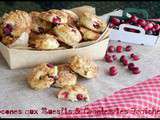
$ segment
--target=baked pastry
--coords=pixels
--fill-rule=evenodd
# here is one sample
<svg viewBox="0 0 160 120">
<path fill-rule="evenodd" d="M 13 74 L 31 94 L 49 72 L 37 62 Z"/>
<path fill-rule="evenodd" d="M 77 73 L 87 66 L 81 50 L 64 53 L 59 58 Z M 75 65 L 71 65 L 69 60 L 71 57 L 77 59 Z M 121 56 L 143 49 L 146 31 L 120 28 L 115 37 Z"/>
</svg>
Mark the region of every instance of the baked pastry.
<svg viewBox="0 0 160 120">
<path fill-rule="evenodd" d="M 105 30 L 107 24 L 98 17 L 96 15 L 89 13 L 83 13 L 80 17 L 80 24 L 79 22 L 80 26 L 81 26 L 85 27 L 96 32 L 101 33 Z"/>
<path fill-rule="evenodd" d="M 30 14 L 30 15 L 32 19 L 31 30 L 37 33 L 44 33 L 49 30 L 52 26 L 52 24 L 51 23 L 41 19 L 40 16 L 41 13 L 40 12 L 32 11 Z"/>
<path fill-rule="evenodd" d="M 30 44 L 34 45 L 34 48 L 40 50 L 49 50 L 58 48 L 60 44 L 58 43 L 57 39 L 54 35 L 46 34 L 36 34 L 38 35 L 33 35 L 29 38 L 31 39 L 30 42 L 31 40 Z"/>
<path fill-rule="evenodd" d="M 74 26 L 76 26 L 79 19 L 79 18 L 73 11 L 65 9 L 62 9 L 62 11 L 68 14 L 68 20 L 67 24 Z"/>
<path fill-rule="evenodd" d="M 29 14 L 28 13 L 24 11 L 17 10 L 15 11 L 11 11 L 10 13 L 6 14 L 3 15 L 2 20 L 1 28 L 3 32 L 2 33 L 2 37 L 3 37 L 2 41 L 5 45 L 9 45 L 15 42 L 17 38 L 21 36 L 23 34 L 21 33 L 27 32 L 25 33 L 30 33 L 31 22 L 31 18 Z"/>
<path fill-rule="evenodd" d="M 76 85 L 66 86 L 59 91 L 58 96 L 59 99 L 68 100 L 73 101 L 71 102 L 78 101 L 89 101 L 89 96 L 88 91 L 84 86 L 77 84 L 79 85 Z"/>
<path fill-rule="evenodd" d="M 57 87 L 61 87 L 62 88 L 67 85 L 75 85 L 77 82 L 77 74 L 72 71 L 68 64 L 61 64 L 63 65 L 59 65 L 58 68 L 58 76 L 55 82 L 54 86 Z"/>
<path fill-rule="evenodd" d="M 27 79 L 28 83 L 31 88 L 36 90 L 40 90 L 48 88 L 55 82 L 55 78 L 57 75 L 57 66 L 53 66 L 52 64 L 48 64 L 45 63 L 41 64 L 34 68 L 30 74 L 29 75 Z"/>
<path fill-rule="evenodd" d="M 88 58 L 83 56 L 75 55 L 77 56 L 72 56 L 69 60 L 70 68 L 75 72 L 84 77 L 89 79 L 92 78 L 96 77 L 98 70 L 97 65 L 92 61 Z"/>
<path fill-rule="evenodd" d="M 56 35 L 59 39 L 59 41 L 60 41 L 68 45 L 73 47 L 74 46 L 76 45 L 81 41 L 82 37 L 78 29 L 75 27 L 65 24 L 60 24 L 62 25 L 58 25 L 53 28 L 53 30 Z"/>
<path fill-rule="evenodd" d="M 68 22 L 68 14 L 67 14 L 64 12 L 60 10 L 52 9 L 51 10 L 43 12 L 40 14 L 40 18 L 49 22 L 56 24 L 62 24 L 63 22 L 63 24 Z"/>
<path fill-rule="evenodd" d="M 79 29 L 82 35 L 83 40 L 88 41 L 86 40 L 91 40 L 92 41 L 93 40 L 97 40 L 100 36 L 100 34 L 96 32 L 92 31 L 89 29 L 82 27 L 79 28 Z"/>
</svg>

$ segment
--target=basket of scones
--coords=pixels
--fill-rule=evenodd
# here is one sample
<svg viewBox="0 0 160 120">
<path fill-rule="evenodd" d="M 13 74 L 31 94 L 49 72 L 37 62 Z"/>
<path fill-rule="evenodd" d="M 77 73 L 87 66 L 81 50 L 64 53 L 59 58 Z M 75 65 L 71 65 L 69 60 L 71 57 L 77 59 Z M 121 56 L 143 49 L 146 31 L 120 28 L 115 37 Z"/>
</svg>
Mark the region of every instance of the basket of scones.
<svg viewBox="0 0 160 120">
<path fill-rule="evenodd" d="M 44 62 L 62 63 L 71 56 L 76 54 L 90 56 L 94 59 L 101 59 L 104 55 L 108 44 L 109 28 L 106 22 L 105 22 L 98 17 L 92 7 L 88 6 L 81 6 L 83 7 L 74 8 L 70 10 L 64 9 L 58 10 L 60 9 L 52 9 L 45 11 L 34 11 L 28 12 L 20 10 L 17 10 L 6 13 L 1 17 L 0 24 L 0 38 L 1 36 L 0 50 L 3 56 L 9 65 L 11 69 L 27 67 L 31 67 Z"/>
</svg>

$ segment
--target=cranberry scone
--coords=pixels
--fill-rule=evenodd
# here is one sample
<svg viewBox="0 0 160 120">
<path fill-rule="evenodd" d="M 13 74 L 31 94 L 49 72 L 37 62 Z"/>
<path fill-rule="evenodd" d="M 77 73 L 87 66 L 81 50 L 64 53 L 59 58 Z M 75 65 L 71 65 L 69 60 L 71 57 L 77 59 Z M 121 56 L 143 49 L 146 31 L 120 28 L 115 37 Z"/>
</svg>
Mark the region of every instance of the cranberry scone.
<svg viewBox="0 0 160 120">
<path fill-rule="evenodd" d="M 58 65 L 58 75 L 56 80 L 53 86 L 62 88 L 67 85 L 75 85 L 77 82 L 77 74 L 72 71 L 68 64 L 61 64 L 63 65 Z"/>
<path fill-rule="evenodd" d="M 44 33 L 50 29 L 52 25 L 51 23 L 44 20 L 40 18 L 40 14 L 42 13 L 36 11 L 32 11 L 30 14 L 30 15 L 32 19 L 31 30 L 37 33 Z"/>
<path fill-rule="evenodd" d="M 69 64 L 71 69 L 75 72 L 84 77 L 89 79 L 92 78 L 96 77 L 98 72 L 98 68 L 96 64 L 90 59 L 86 57 L 77 55 L 76 56 L 72 56 L 69 60 Z"/>
<path fill-rule="evenodd" d="M 29 14 L 27 12 L 19 10 L 15 10 L 17 11 L 12 11 L 3 15 L 2 20 L 2 22 L 1 27 L 3 32 L 2 33 L 2 42 L 6 45 L 8 46 L 15 42 L 17 39 L 18 38 L 23 34 L 21 33 L 28 33 L 29 35 L 30 31 L 31 23 L 31 18 Z M 23 43 L 27 43 L 27 41 L 23 41 Z M 20 40 L 22 40 L 21 38 Z"/>
<path fill-rule="evenodd" d="M 32 41 L 32 46 L 34 43 L 34 48 L 38 50 L 50 50 L 58 48 L 60 45 L 57 40 L 57 39 L 54 35 L 46 34 L 37 34 L 39 35 L 35 35 L 31 37 L 30 38 L 31 43 Z"/>
<path fill-rule="evenodd" d="M 62 11 L 63 10 L 52 9 L 51 10 L 43 12 L 40 14 L 40 18 L 47 21 L 52 23 L 55 24 L 63 24 L 68 22 L 68 14 Z"/>
<path fill-rule="evenodd" d="M 76 85 L 66 86 L 60 90 L 58 94 L 58 98 L 64 100 L 69 100 L 73 102 L 78 101 L 89 101 L 89 94 L 87 89 L 83 86 L 79 84 Z"/>
<path fill-rule="evenodd" d="M 97 40 L 100 36 L 100 34 L 89 29 L 82 27 L 79 28 L 79 29 L 82 35 L 83 40 L 88 41 Z"/>
<path fill-rule="evenodd" d="M 82 38 L 81 34 L 77 28 L 66 24 L 60 24 L 62 25 L 58 25 L 53 28 L 53 30 L 56 35 L 59 39 L 59 41 L 60 41 L 66 44 L 66 45 L 74 47 L 75 46 L 82 40 Z"/>
<path fill-rule="evenodd" d="M 34 68 L 28 76 L 27 81 L 29 85 L 32 89 L 38 90 L 42 90 L 48 88 L 55 82 L 55 78 L 57 75 L 57 66 L 53 66 L 52 64 L 48 64 L 44 63 L 42 64 L 41 64 Z"/>
<path fill-rule="evenodd" d="M 80 17 L 80 24 L 79 22 L 80 26 L 81 26 L 85 27 L 96 32 L 101 33 L 104 31 L 107 25 L 106 23 L 97 16 L 93 14 L 89 13 L 83 13 Z"/>
</svg>

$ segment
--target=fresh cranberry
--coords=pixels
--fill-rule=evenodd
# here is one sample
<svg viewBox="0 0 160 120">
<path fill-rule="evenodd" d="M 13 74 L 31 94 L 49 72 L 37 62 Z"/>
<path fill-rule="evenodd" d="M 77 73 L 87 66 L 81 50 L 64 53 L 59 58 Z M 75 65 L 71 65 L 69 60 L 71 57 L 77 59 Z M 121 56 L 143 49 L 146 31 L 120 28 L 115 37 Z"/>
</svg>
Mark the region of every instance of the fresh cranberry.
<svg viewBox="0 0 160 120">
<path fill-rule="evenodd" d="M 129 44 L 127 47 L 126 45 L 125 51 L 127 51 L 128 52 L 132 50 L 132 48 Z"/>
<path fill-rule="evenodd" d="M 111 76 L 115 76 L 118 72 L 117 68 L 114 66 L 113 66 L 109 68 L 109 73 Z"/>
<path fill-rule="evenodd" d="M 94 22 L 93 25 L 93 27 L 97 29 L 100 28 L 100 24 L 98 22 Z"/>
<path fill-rule="evenodd" d="M 123 51 L 123 47 L 119 45 L 118 45 L 116 49 L 117 52 L 120 53 Z"/>
<path fill-rule="evenodd" d="M 132 73 L 135 74 L 139 74 L 141 72 L 138 67 L 133 67 L 132 69 Z"/>
<path fill-rule="evenodd" d="M 77 96 L 77 100 L 84 100 L 84 98 L 82 94 L 78 94 Z"/>
<path fill-rule="evenodd" d="M 160 25 L 159 24 L 155 24 L 157 25 L 154 25 L 155 31 L 160 30 Z"/>
<path fill-rule="evenodd" d="M 117 56 L 116 55 L 112 55 L 113 60 L 117 60 Z"/>
<path fill-rule="evenodd" d="M 142 19 L 140 19 L 136 22 L 142 26 L 145 26 L 146 25 L 146 21 Z"/>
<path fill-rule="evenodd" d="M 111 53 L 115 51 L 115 49 L 113 45 L 110 45 L 108 48 L 108 52 L 112 52 Z"/>
<path fill-rule="evenodd" d="M 124 66 L 128 65 L 128 60 L 126 59 L 125 58 L 122 62 Z"/>
<path fill-rule="evenodd" d="M 133 58 L 134 54 L 133 52 L 131 55 L 130 53 L 130 57 Z"/>
<path fill-rule="evenodd" d="M 53 17 L 52 22 L 57 24 L 61 22 L 61 18 L 57 16 L 55 17 Z"/>
<path fill-rule="evenodd" d="M 53 64 L 49 63 L 46 65 L 51 68 L 55 67 L 54 66 Z"/>
<path fill-rule="evenodd" d="M 147 29 L 152 29 L 153 27 L 153 23 L 149 22 L 146 26 L 149 28 Z"/>
<path fill-rule="evenodd" d="M 128 65 L 128 69 L 132 71 L 133 67 L 135 66 L 134 63 L 129 63 Z"/>
<path fill-rule="evenodd" d="M 68 98 L 69 93 L 67 92 L 63 92 L 62 94 L 66 100 L 67 97 Z"/>
<path fill-rule="evenodd" d="M 126 60 L 126 56 L 124 55 L 123 54 L 120 58 L 120 62 L 124 62 L 122 61 Z"/>
<path fill-rule="evenodd" d="M 132 57 L 134 61 L 138 61 L 140 59 L 138 55 L 133 55 L 133 57 Z"/>
<path fill-rule="evenodd" d="M 12 28 L 13 30 L 12 25 L 8 24 L 4 27 L 3 32 L 6 36 L 11 35 L 12 30 Z"/>
<path fill-rule="evenodd" d="M 138 17 L 134 15 L 132 15 L 130 19 L 132 22 L 136 23 L 138 21 Z"/>
<path fill-rule="evenodd" d="M 111 23 L 115 25 L 119 25 L 120 24 L 120 20 L 117 18 L 113 17 L 111 20 Z"/>
<path fill-rule="evenodd" d="M 112 62 L 113 62 L 113 58 L 108 54 L 106 52 L 105 57 L 105 61 L 109 63 Z"/>
<path fill-rule="evenodd" d="M 144 26 L 143 28 L 145 31 L 149 30 L 149 27 L 148 26 Z"/>
</svg>

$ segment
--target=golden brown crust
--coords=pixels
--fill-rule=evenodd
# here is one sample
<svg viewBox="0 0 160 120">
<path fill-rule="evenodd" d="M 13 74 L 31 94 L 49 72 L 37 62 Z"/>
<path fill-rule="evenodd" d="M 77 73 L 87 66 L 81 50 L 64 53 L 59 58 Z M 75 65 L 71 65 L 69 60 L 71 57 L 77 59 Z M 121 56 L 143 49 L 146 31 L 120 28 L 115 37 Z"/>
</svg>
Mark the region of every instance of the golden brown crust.
<svg viewBox="0 0 160 120">
<path fill-rule="evenodd" d="M 79 29 L 82 34 L 82 36 L 83 40 L 87 41 L 88 40 L 92 40 L 90 41 L 94 40 L 97 40 L 100 36 L 100 34 L 96 32 L 95 32 L 83 27 L 80 27 Z"/>
<path fill-rule="evenodd" d="M 69 61 L 70 66 L 73 71 L 84 77 L 89 79 L 92 78 L 93 78 L 97 76 L 98 69 L 96 64 L 88 58 L 83 56 L 75 55 L 77 56 L 72 56 Z"/>
<path fill-rule="evenodd" d="M 77 82 L 77 77 L 76 73 L 74 73 L 71 69 L 68 64 L 61 64 L 63 65 L 59 65 L 58 68 L 58 76 L 56 81 L 54 85 L 54 86 L 63 88 L 64 86 L 69 85 L 75 85 Z"/>
<path fill-rule="evenodd" d="M 48 67 L 46 63 L 42 63 L 44 64 L 41 64 L 34 68 L 28 76 L 27 80 L 28 82 L 28 83 L 32 89 L 39 90 L 45 89 L 50 87 L 54 82 L 54 75 L 53 77 L 55 70 L 54 72 L 54 68 Z"/>
</svg>

